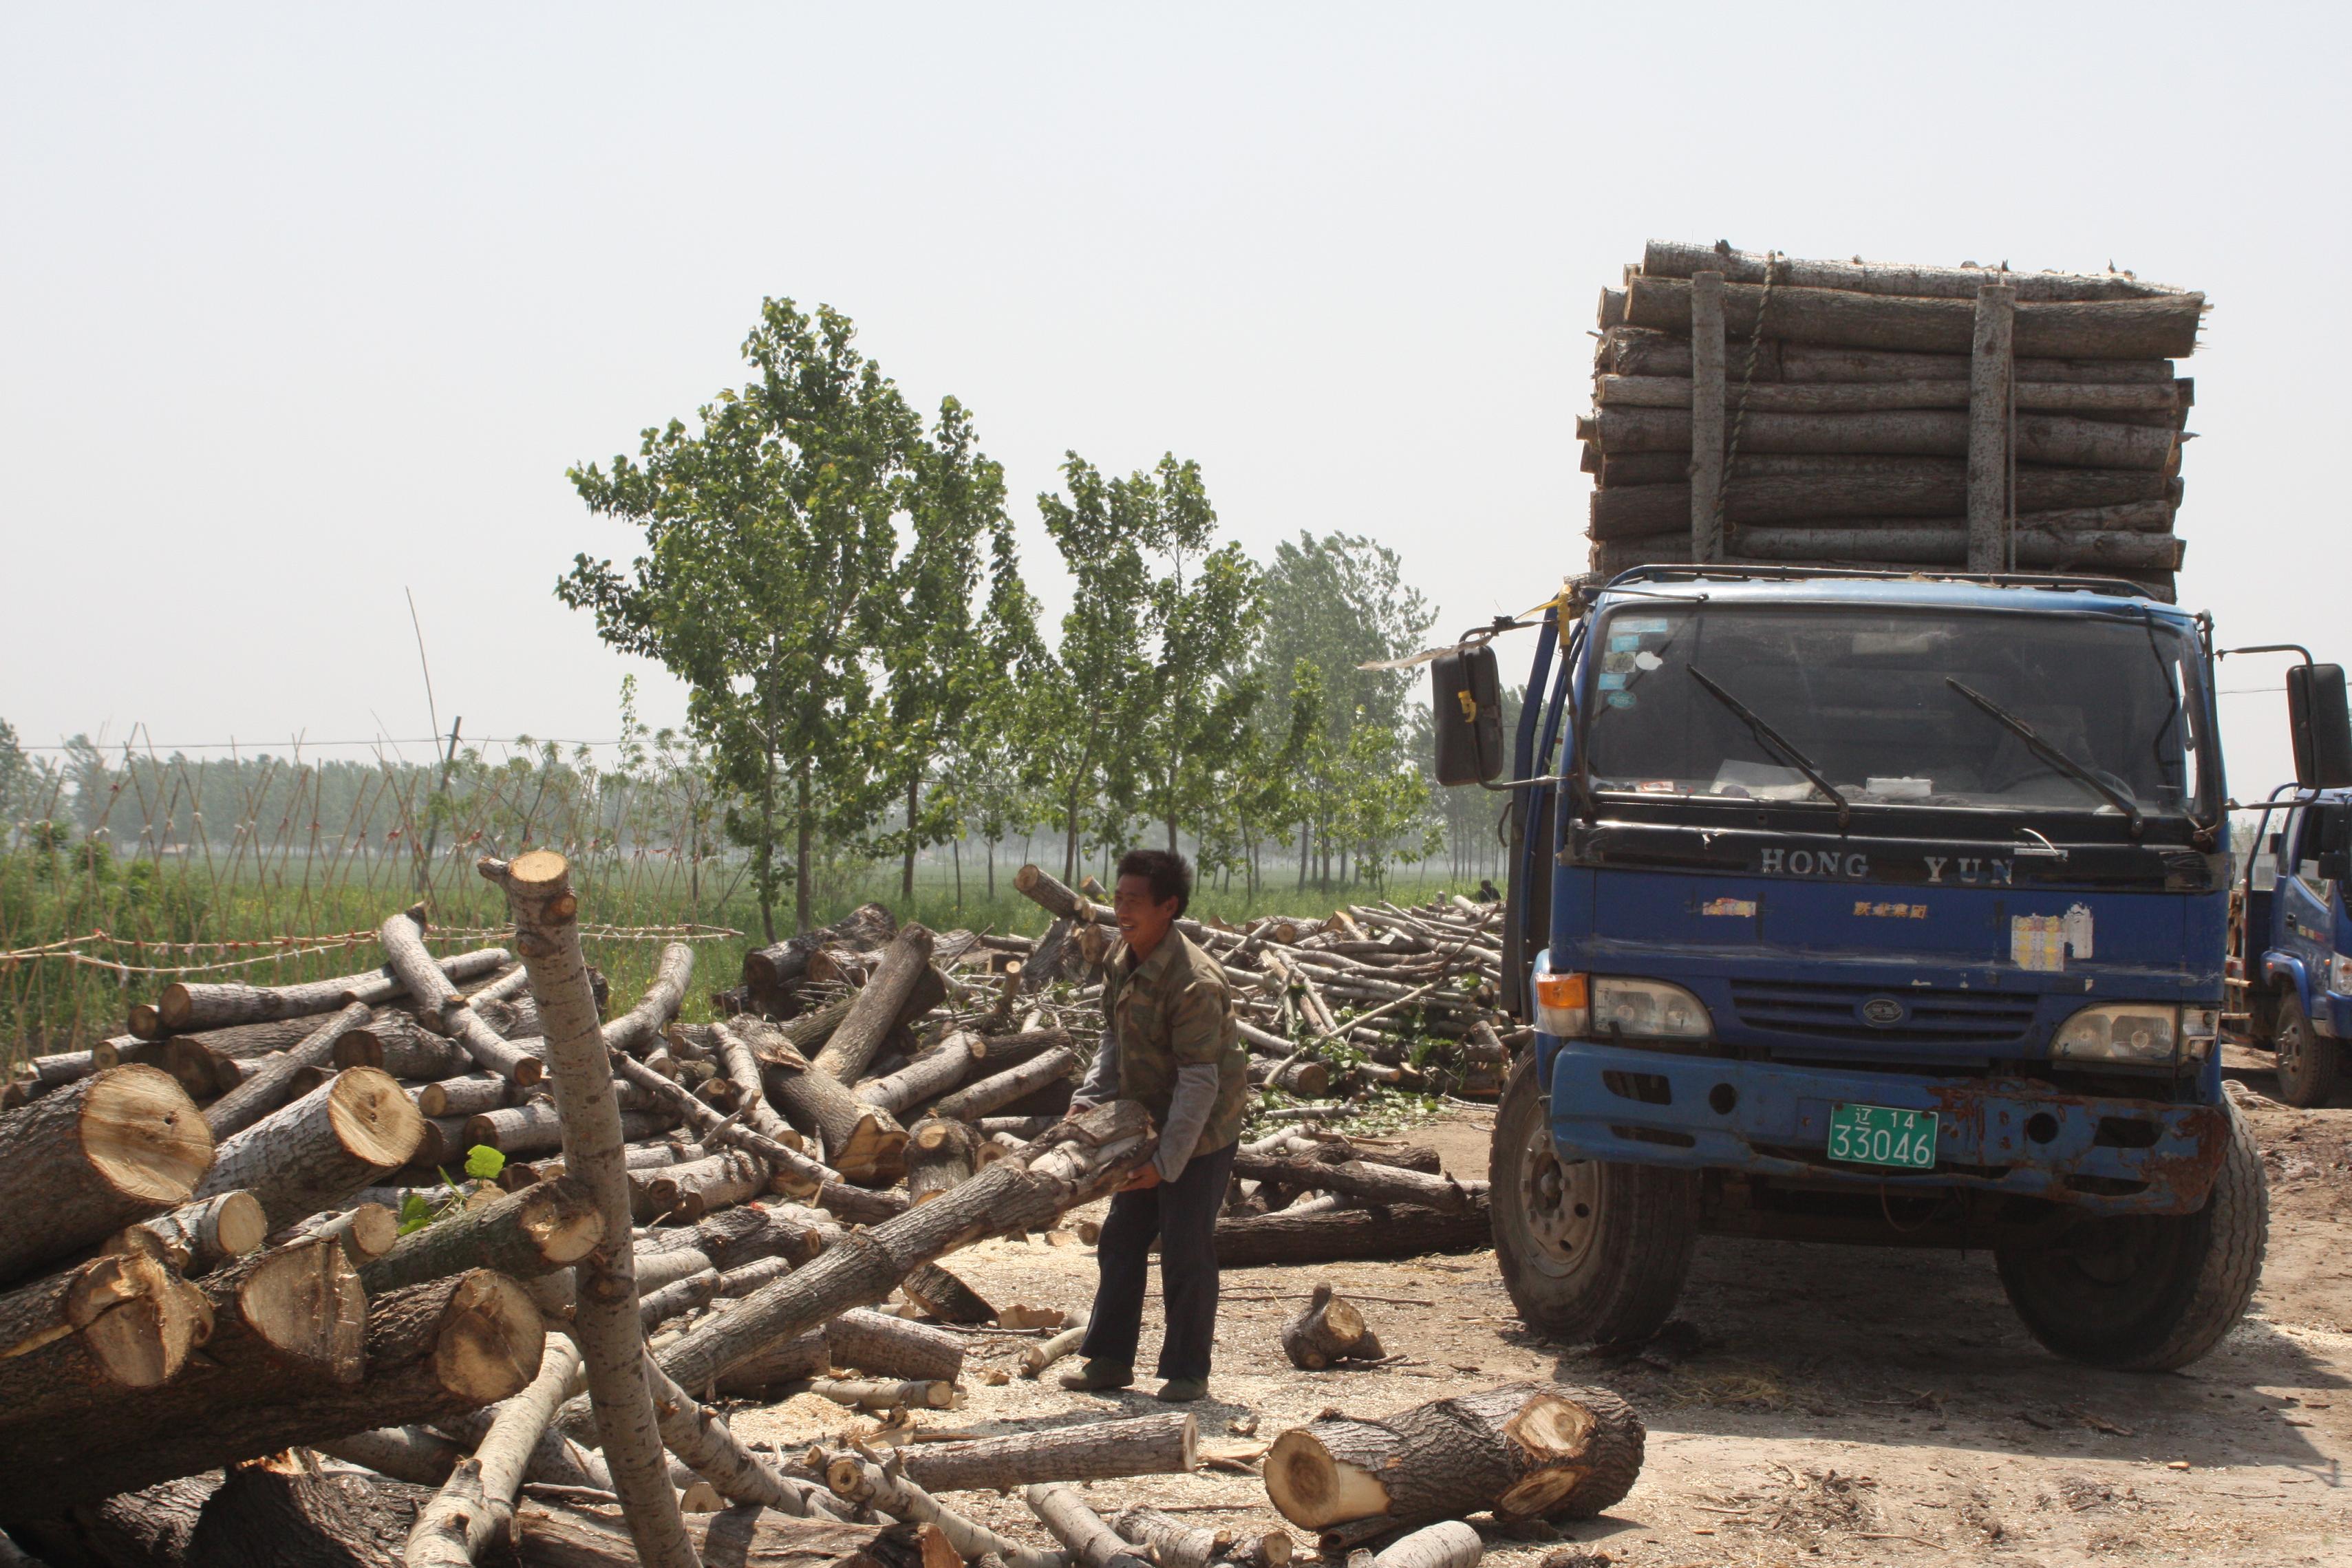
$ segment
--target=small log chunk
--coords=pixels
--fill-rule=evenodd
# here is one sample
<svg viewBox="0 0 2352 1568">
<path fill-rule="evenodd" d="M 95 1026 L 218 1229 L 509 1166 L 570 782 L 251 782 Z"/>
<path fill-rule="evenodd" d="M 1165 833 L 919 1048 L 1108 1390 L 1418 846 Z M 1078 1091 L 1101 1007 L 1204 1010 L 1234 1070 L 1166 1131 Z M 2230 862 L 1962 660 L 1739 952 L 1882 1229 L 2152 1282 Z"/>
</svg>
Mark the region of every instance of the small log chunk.
<svg viewBox="0 0 2352 1568">
<path fill-rule="evenodd" d="M 1014 1103 L 1052 1084 L 1074 1076 L 1080 1066 L 1075 1049 L 1065 1047 L 1049 1051 L 1005 1071 L 969 1085 L 938 1101 L 930 1109 L 932 1117 L 971 1121 Z"/>
<path fill-rule="evenodd" d="M 473 1269 L 488 1269 L 516 1280 L 529 1280 L 579 1262 L 603 1242 L 605 1221 L 587 1184 L 568 1176 L 535 1184 L 481 1207 L 463 1209 L 399 1239 L 387 1253 L 362 1267 L 360 1280 L 371 1295 L 379 1295 Z"/>
<path fill-rule="evenodd" d="M 961 1120 L 932 1117 L 918 1123 L 910 1132 L 905 1153 L 907 1193 L 916 1206 L 946 1193 L 974 1175 L 981 1162 L 978 1136 L 970 1123 Z"/>
<path fill-rule="evenodd" d="M 976 1326 L 994 1320 L 996 1308 L 959 1277 L 936 1264 L 925 1264 L 911 1271 L 899 1286 L 908 1299 L 939 1322 L 964 1326 Z"/>
<path fill-rule="evenodd" d="M 428 1118 L 467 1117 L 500 1108 L 509 1103 L 514 1090 L 509 1081 L 495 1073 L 478 1071 L 420 1085 L 412 1093 L 420 1113 Z"/>
<path fill-rule="evenodd" d="M 646 1193 L 657 1212 L 688 1223 L 698 1221 L 710 1212 L 743 1203 L 769 1189 L 772 1173 L 766 1164 L 741 1150 L 725 1150 L 698 1159 L 646 1172 Z"/>
<path fill-rule="evenodd" d="M 1142 1475 L 1187 1473 L 1199 1469 L 1196 1417 L 1185 1411 L 1029 1432 L 962 1443 L 921 1445 L 904 1454 L 904 1473 L 929 1492 L 997 1489 L 1050 1480 L 1086 1481 Z"/>
<path fill-rule="evenodd" d="M 1075 1488 L 1058 1484 L 1032 1484 L 1024 1489 L 1024 1500 L 1051 1533 L 1069 1550 L 1076 1563 L 1086 1568 L 1148 1568 L 1139 1548 L 1125 1540 L 1087 1506 Z"/>
<path fill-rule="evenodd" d="M 1303 1370 L 1320 1370 L 1342 1359 L 1378 1360 L 1384 1354 L 1377 1337 L 1366 1324 L 1360 1307 L 1335 1294 L 1330 1285 L 1318 1282 L 1307 1306 L 1281 1330 L 1280 1342 L 1292 1364 Z"/>
<path fill-rule="evenodd" d="M 395 1210 L 387 1206 L 373 1202 L 362 1202 L 306 1228 L 299 1227 L 282 1239 L 287 1242 L 300 1239 L 329 1240 L 341 1247 L 349 1261 L 357 1269 L 381 1258 L 398 1242 L 400 1219 Z"/>
<path fill-rule="evenodd" d="M 1122 1511 L 1111 1521 L 1118 1536 L 1148 1549 L 1158 1568 L 1205 1568 L 1213 1561 L 1223 1558 L 1233 1544 L 1234 1532 L 1229 1529 L 1188 1524 L 1149 1507 L 1132 1507 Z"/>
<path fill-rule="evenodd" d="M 1022 1356 L 1022 1375 L 1025 1378 L 1035 1379 L 1060 1360 L 1074 1353 L 1083 1342 L 1089 1324 L 1089 1314 L 1081 1312 L 1062 1331 L 1025 1350 Z"/>
<path fill-rule="evenodd" d="M 1221 1558 L 1222 1562 L 1233 1564 L 1234 1568 L 1287 1568 L 1296 1552 L 1296 1543 L 1287 1533 L 1278 1531 L 1246 1535 L 1236 1541 Z"/>
<path fill-rule="evenodd" d="M 181 1274 L 195 1276 L 260 1249 L 268 1235 L 268 1221 L 259 1200 L 249 1191 L 236 1189 L 214 1195 L 125 1228 L 105 1244 L 110 1252 L 147 1251 Z"/>
<path fill-rule="evenodd" d="M 289 1225 L 320 1209 L 337 1207 L 385 1175 L 407 1164 L 425 1136 L 425 1121 L 397 1082 L 378 1069 L 346 1069 L 322 1086 L 222 1143 L 198 1189 L 200 1197 L 242 1188 L 256 1195 L 272 1228 Z"/>
<path fill-rule="evenodd" d="M 105 1255 L 0 1296 L 0 1388 L 8 1422 L 35 1418 L 46 1410 L 105 1398 L 110 1394 L 154 1387 L 179 1375 L 190 1354 L 214 1331 L 213 1311 L 205 1299 L 155 1256 L 133 1252 Z"/>
<path fill-rule="evenodd" d="M 841 1082 L 821 1070 L 766 1026 L 747 1026 L 748 1034 L 763 1067 L 763 1086 L 766 1095 L 821 1137 L 832 1166 L 851 1181 L 887 1186 L 903 1176 L 906 1132 L 887 1112 L 856 1100 Z"/>
<path fill-rule="evenodd" d="M 854 1309 L 833 1319 L 823 1331 L 832 1366 L 856 1369 L 873 1376 L 953 1383 L 961 1377 L 964 1361 L 965 1338 L 940 1329 L 866 1309 Z"/>
<path fill-rule="evenodd" d="M 170 1076 L 155 1068 L 135 1065 L 101 1071 L 0 1117 L 0 1280 L 16 1279 L 41 1265 L 90 1248 L 123 1226 L 188 1202 L 215 1156 L 214 1138 L 190 1097 Z"/>
<path fill-rule="evenodd" d="M 1368 1421 L 1333 1414 L 1279 1434 L 1267 1455 L 1264 1473 L 1268 1500 L 1294 1524 L 1315 1531 L 1366 1520 L 1402 1529 L 1489 1509 L 1502 1520 L 1591 1518 L 1630 1491 L 1642 1465 L 1644 1428 L 1629 1406 L 1609 1390 L 1521 1382 L 1432 1402 Z"/>
</svg>

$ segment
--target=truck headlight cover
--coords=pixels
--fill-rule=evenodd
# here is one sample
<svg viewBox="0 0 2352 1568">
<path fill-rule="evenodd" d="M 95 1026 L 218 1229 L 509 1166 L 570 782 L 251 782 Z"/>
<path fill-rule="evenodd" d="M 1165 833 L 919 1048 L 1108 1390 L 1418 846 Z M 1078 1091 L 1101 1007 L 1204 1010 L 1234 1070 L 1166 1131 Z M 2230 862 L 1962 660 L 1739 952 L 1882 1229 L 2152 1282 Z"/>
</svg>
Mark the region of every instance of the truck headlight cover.
<svg viewBox="0 0 2352 1568">
<path fill-rule="evenodd" d="M 1634 1039 L 1707 1039 L 1712 1031 L 1711 1016 L 1697 997 L 1681 987 L 1649 979 L 1552 972 L 1546 962 L 1539 962 L 1533 977 L 1536 1028 L 1563 1040 L 1605 1034 Z"/>
<path fill-rule="evenodd" d="M 2216 1009 L 2151 1003 L 2124 1003 L 2092 1007 L 2075 1012 L 2058 1029 L 2051 1048 L 2055 1060 L 2150 1065 L 2168 1065 L 2179 1055 L 2200 1061 L 2210 1051 L 2219 1021 Z"/>
<path fill-rule="evenodd" d="M 2352 994 L 2352 958 L 2337 956 L 2329 957 L 2327 964 L 2327 989 L 2341 994 Z"/>
</svg>

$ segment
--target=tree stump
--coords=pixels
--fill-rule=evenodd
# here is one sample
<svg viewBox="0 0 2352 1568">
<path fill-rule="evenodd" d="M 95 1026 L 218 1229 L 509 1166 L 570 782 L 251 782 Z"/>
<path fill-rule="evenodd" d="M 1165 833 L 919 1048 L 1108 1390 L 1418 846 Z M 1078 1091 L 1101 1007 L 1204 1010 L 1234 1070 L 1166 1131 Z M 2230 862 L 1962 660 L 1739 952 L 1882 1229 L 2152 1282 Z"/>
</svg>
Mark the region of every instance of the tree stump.
<svg viewBox="0 0 2352 1568">
<path fill-rule="evenodd" d="M 1590 1518 L 1619 1500 L 1631 1489 L 1642 1464 L 1645 1428 L 1628 1405 L 1607 1390 L 1522 1382 L 1433 1402 L 1370 1420 L 1357 1420 L 1334 1413 L 1277 1436 L 1265 1463 L 1265 1482 L 1270 1500 L 1293 1523 L 1318 1530 L 1359 1521 L 1382 1521 L 1391 1528 L 1408 1527 L 1488 1510 L 1504 1520 Z"/>
</svg>

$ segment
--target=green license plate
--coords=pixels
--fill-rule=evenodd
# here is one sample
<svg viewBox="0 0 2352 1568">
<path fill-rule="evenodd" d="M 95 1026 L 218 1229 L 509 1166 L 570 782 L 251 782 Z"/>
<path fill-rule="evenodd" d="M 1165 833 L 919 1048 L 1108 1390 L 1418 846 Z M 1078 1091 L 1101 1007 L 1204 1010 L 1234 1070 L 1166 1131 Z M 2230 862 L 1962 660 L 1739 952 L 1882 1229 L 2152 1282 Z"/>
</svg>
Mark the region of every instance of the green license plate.
<svg viewBox="0 0 2352 1568">
<path fill-rule="evenodd" d="M 1930 1169 L 1934 1166 L 1938 1120 L 1933 1113 L 1870 1105 L 1839 1104 L 1832 1106 L 1826 1152 L 1832 1161 L 1908 1169 Z"/>
</svg>

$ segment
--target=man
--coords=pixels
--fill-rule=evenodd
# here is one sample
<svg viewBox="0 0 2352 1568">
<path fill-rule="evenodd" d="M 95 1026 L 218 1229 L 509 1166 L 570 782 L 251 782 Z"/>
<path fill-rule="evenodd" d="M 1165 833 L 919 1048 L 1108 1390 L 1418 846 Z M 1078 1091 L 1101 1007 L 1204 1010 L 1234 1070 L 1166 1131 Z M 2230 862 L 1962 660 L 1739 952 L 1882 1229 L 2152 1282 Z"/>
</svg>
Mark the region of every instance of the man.
<svg viewBox="0 0 2352 1568">
<path fill-rule="evenodd" d="M 1118 864 L 1113 908 L 1122 938 L 1108 956 L 1102 1002 L 1107 1026 L 1093 1065 L 1072 1098 L 1073 1113 L 1118 1098 L 1141 1103 L 1160 1132 L 1157 1153 L 1114 1198 L 1097 1241 L 1099 1281 L 1079 1370 L 1060 1379 L 1066 1387 L 1087 1392 L 1125 1388 L 1133 1383 L 1150 1245 L 1159 1239 L 1167 1324 L 1158 1366 L 1161 1401 L 1187 1402 L 1205 1396 L 1214 1335 L 1219 1281 L 1213 1230 L 1235 1156 L 1246 1101 L 1245 1055 L 1239 1044 L 1231 992 L 1220 965 L 1174 927 L 1189 904 L 1192 873 L 1181 855 L 1162 851 L 1132 851 Z"/>
</svg>

